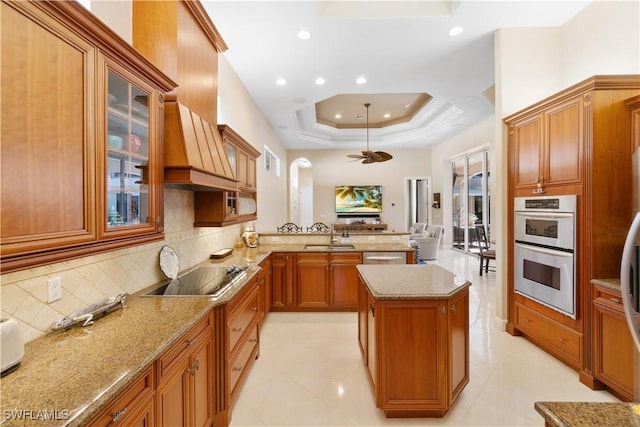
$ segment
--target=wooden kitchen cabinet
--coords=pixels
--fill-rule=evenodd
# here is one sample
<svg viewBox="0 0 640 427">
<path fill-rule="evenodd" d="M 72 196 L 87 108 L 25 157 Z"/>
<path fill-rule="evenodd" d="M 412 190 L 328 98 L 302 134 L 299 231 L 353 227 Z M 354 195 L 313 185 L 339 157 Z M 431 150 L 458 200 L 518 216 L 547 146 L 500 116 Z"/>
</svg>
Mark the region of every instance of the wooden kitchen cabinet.
<svg viewBox="0 0 640 427">
<path fill-rule="evenodd" d="M 227 155 L 235 172 L 236 179 L 239 179 L 239 191 L 249 193 L 257 191 L 256 172 L 256 159 L 262 154 L 244 139 L 228 125 L 217 125 L 223 140 L 223 142 L 227 150 Z"/>
<path fill-rule="evenodd" d="M 3 86 L 1 118 L 3 124 L 0 139 L 2 154 L 1 205 L 1 267 L 3 273 L 145 242 L 162 239 L 162 125 L 164 93 L 176 87 L 174 83 L 85 8 L 76 2 L 3 2 L 1 6 L 3 59 L 1 72 L 4 80 L 13 82 Z"/>
<path fill-rule="evenodd" d="M 257 219 L 257 200 L 256 159 L 261 153 L 227 125 L 219 125 L 218 129 L 222 137 L 224 147 L 235 177 L 238 181 L 238 191 L 197 191 L 194 195 L 194 206 L 195 226 L 223 226 L 236 223 L 251 221 Z"/>
<path fill-rule="evenodd" d="M 593 344 L 594 362 L 594 374 L 597 379 L 606 385 L 611 392 L 621 399 L 627 401 L 634 401 L 634 380 L 640 373 L 640 367 L 635 365 L 634 358 L 635 347 L 626 320 L 620 291 L 596 285 L 593 306 L 594 340 Z"/>
<path fill-rule="evenodd" d="M 297 281 L 296 304 L 298 308 L 317 309 L 328 308 L 330 304 L 330 295 L 329 254 L 325 252 L 316 252 L 312 253 L 297 253 Z"/>
<path fill-rule="evenodd" d="M 155 364 L 148 368 L 129 386 L 115 397 L 93 420 L 88 423 L 88 427 L 115 426 L 138 426 L 151 427 L 155 426 L 154 400 L 155 394 L 155 376 L 154 372 Z"/>
<path fill-rule="evenodd" d="M 211 425 L 213 417 L 213 315 L 209 313 L 186 333 L 168 350 L 157 361 L 157 367 L 158 385 L 156 393 L 156 420 L 158 426 L 191 426 L 202 427 Z"/>
<path fill-rule="evenodd" d="M 334 309 L 342 309 L 350 311 L 356 311 L 358 303 L 358 272 L 356 266 L 362 263 L 362 252 L 355 252 L 351 253 L 330 253 L 330 294 L 331 299 L 330 306 Z"/>
<path fill-rule="evenodd" d="M 359 281 L 359 342 L 377 407 L 383 409 L 387 417 L 443 417 L 469 381 L 469 301 L 467 288 L 447 299 L 436 299 L 376 300 L 368 290 L 363 280 Z"/>
<path fill-rule="evenodd" d="M 509 134 L 510 144 L 514 151 L 514 184 L 517 189 L 536 191 L 538 182 L 543 188 L 559 185 L 570 185 L 580 182 L 582 175 L 582 160 L 583 152 L 582 148 L 584 115 L 583 110 L 583 96 L 579 95 L 571 98 L 552 107 L 518 119 L 509 123 Z"/>
<path fill-rule="evenodd" d="M 274 252 L 271 256 L 272 282 L 272 288 L 271 311 L 286 311 L 292 308 L 295 304 L 295 292 L 297 280 L 296 279 L 296 261 L 297 257 L 296 253 L 282 252 Z"/>
<path fill-rule="evenodd" d="M 261 261 L 259 266 L 261 270 L 258 276 L 259 293 L 260 303 L 259 301 L 260 309 L 259 308 L 260 314 L 259 327 L 262 327 L 262 325 L 266 319 L 267 315 L 270 310 L 271 305 L 272 283 L 271 260 L 269 255 Z"/>
<path fill-rule="evenodd" d="M 260 315 L 259 311 L 260 299 L 259 287 L 257 278 L 252 278 L 228 304 L 228 345 L 229 351 L 228 355 L 229 365 L 228 373 L 229 381 L 229 393 L 230 409 L 235 404 L 242 385 L 246 378 L 254 361 L 259 356 L 259 329 Z"/>
<path fill-rule="evenodd" d="M 579 372 L 581 382 L 592 388 L 600 386 L 595 376 L 593 288 L 589 282 L 593 277 L 618 277 L 622 246 L 628 229 L 632 206 L 632 176 L 629 143 L 631 136 L 630 112 L 624 101 L 640 94 L 640 75 L 598 75 L 584 80 L 504 118 L 508 140 L 508 185 L 507 210 L 512 213 L 507 216 L 506 274 L 507 280 L 507 332 L 516 335 L 522 335 L 558 359 Z M 575 195 L 577 202 L 575 218 L 575 268 L 573 272 L 575 283 L 575 318 L 567 316 L 515 292 L 514 221 L 514 198 L 519 197 L 531 197 L 537 195 L 552 196 Z M 539 188 L 536 180 L 543 179 Z"/>
</svg>

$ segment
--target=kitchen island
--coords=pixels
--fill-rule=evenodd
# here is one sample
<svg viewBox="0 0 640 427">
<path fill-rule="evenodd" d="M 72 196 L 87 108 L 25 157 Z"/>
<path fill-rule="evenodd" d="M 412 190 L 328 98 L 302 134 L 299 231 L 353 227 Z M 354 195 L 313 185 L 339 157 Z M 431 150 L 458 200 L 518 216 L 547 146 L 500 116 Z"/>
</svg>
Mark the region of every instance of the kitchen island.
<svg viewBox="0 0 640 427">
<path fill-rule="evenodd" d="M 358 339 L 361 352 L 377 407 L 383 410 L 386 417 L 443 417 L 455 402 L 469 380 L 469 291 L 470 282 L 456 279 L 452 273 L 436 265 L 358 265 L 359 280 L 358 313 Z"/>
</svg>

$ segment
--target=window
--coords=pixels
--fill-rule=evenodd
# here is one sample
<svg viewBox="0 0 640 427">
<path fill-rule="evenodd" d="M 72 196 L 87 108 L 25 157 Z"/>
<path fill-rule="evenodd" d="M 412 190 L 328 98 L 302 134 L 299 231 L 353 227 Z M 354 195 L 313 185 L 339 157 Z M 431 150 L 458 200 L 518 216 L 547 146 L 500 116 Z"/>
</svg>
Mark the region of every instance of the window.
<svg viewBox="0 0 640 427">
<path fill-rule="evenodd" d="M 263 153 L 264 161 L 264 166 L 266 171 L 275 175 L 275 176 L 280 176 L 280 160 L 265 144 L 264 149 L 264 155 Z"/>
</svg>

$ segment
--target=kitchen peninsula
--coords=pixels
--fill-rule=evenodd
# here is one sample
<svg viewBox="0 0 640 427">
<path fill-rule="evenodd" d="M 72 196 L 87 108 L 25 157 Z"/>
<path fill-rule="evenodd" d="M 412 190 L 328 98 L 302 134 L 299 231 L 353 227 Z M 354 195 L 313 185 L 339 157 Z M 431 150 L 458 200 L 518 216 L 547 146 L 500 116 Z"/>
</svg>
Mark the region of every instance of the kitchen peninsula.
<svg viewBox="0 0 640 427">
<path fill-rule="evenodd" d="M 446 414 L 469 381 L 469 291 L 470 282 L 456 279 L 452 273 L 436 265 L 358 265 L 359 278 L 358 311 L 358 340 L 364 363 L 367 367 L 369 380 L 377 407 L 382 409 L 387 417 L 441 417 Z"/>
</svg>

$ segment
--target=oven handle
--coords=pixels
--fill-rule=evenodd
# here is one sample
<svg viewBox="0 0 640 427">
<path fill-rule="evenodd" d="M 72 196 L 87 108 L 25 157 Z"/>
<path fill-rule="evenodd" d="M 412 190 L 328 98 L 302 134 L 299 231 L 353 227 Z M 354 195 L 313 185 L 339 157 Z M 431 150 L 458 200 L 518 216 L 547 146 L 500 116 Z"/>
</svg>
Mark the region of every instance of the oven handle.
<svg viewBox="0 0 640 427">
<path fill-rule="evenodd" d="M 555 256 L 572 257 L 574 256 L 573 252 L 567 252 L 544 248 L 539 247 L 520 243 L 516 243 L 516 246 L 522 247 L 524 249 L 530 250 L 534 252 Z"/>
<path fill-rule="evenodd" d="M 558 212 L 550 213 L 529 212 L 523 211 L 515 211 L 515 215 L 521 216 L 541 218 L 547 218 L 551 219 L 558 218 L 570 218 L 574 217 L 574 213 L 556 213 Z"/>
</svg>

